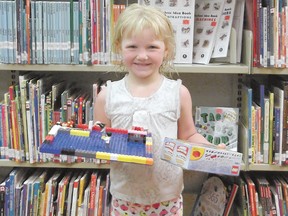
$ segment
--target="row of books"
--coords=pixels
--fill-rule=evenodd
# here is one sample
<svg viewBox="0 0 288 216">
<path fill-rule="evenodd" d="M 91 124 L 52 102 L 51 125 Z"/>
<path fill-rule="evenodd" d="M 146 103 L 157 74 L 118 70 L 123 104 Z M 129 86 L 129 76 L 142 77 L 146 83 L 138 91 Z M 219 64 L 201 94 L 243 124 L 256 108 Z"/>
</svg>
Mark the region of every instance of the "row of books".
<svg viewBox="0 0 288 216">
<path fill-rule="evenodd" d="M 286 68 L 288 64 L 287 43 L 287 27 L 288 21 L 287 17 L 288 11 L 288 0 L 271 0 L 273 1 L 265 0 L 246 0 L 246 21 L 245 28 L 251 30 L 253 33 L 253 66 L 258 67 L 265 67 Z"/>
<path fill-rule="evenodd" d="M 240 215 L 249 215 L 253 216 L 262 215 L 270 215 L 274 216 L 279 215 L 288 215 L 288 177 L 286 173 L 277 174 L 273 175 L 266 175 L 262 173 L 255 174 L 245 173 L 240 179 L 239 188 L 236 200 L 235 199 L 236 204 L 240 207 L 241 211 Z"/>
<path fill-rule="evenodd" d="M 124 4 L 117 4 L 112 0 L 47 1 L 15 0 L 10 1 L 1 0 L 0 5 L 0 63 L 37 64 L 106 64 L 118 62 L 119 58 L 111 52 L 111 39 L 116 21 L 128 3 Z M 174 29 L 176 41 L 176 54 L 174 63 L 193 63 L 208 64 L 211 59 L 222 59 L 229 56 L 229 47 L 231 28 L 236 29 L 237 53 L 237 62 L 240 62 L 244 11 L 244 0 L 233 0 L 229 1 L 221 0 L 194 0 L 176 4 L 162 1 L 145 1 L 139 0 L 138 4 L 145 4 L 160 8 L 171 21 Z"/>
<path fill-rule="evenodd" d="M 225 216 L 231 215 L 248 216 L 246 215 L 255 216 L 263 215 L 276 216 L 288 215 L 288 177 L 287 173 L 278 173 L 274 175 L 269 175 L 260 172 L 254 173 L 245 172 L 236 178 L 228 178 L 224 176 L 211 175 L 203 184 L 201 192 L 197 197 L 191 215 L 212 215 L 217 214 Z M 217 199 L 211 199 L 211 197 L 217 197 Z"/>
<path fill-rule="evenodd" d="M 57 77 L 49 76 L 39 76 L 32 73 L 27 73 L 19 76 L 19 82 L 15 85 L 11 85 L 6 93 L 4 93 L 4 100 L 0 102 L 0 140 L 1 158 L 15 160 L 16 162 L 27 161 L 31 163 L 52 161 L 57 162 L 81 162 L 84 160 L 88 162 L 88 159 L 73 157 L 66 157 L 40 153 L 39 148 L 53 125 L 59 122 L 69 124 L 72 126 L 82 124 L 89 124 L 93 119 L 93 102 L 99 89 L 97 82 L 93 86 L 93 92 L 89 92 L 78 88 L 75 83 L 69 83 L 62 81 L 56 81 Z M 95 159 L 91 162 L 100 162 Z"/>
<path fill-rule="evenodd" d="M 288 82 L 287 77 L 284 77 L 275 75 L 271 75 L 265 79 L 259 76 L 248 80 L 242 83 L 241 92 L 242 99 L 241 104 L 241 114 L 240 118 L 241 122 L 240 127 L 241 133 L 239 142 L 244 146 L 248 146 L 247 152 L 245 152 L 248 157 L 247 162 L 252 163 L 260 163 L 282 165 L 288 165 L 288 140 L 287 136 L 288 128 L 287 120 L 288 112 Z"/>
<path fill-rule="evenodd" d="M 0 18 L 1 22 L 0 29 L 0 63 L 34 64 L 104 64 L 110 61 L 109 48 L 110 40 L 110 34 L 112 34 L 114 23 L 122 10 L 126 7 L 123 5 L 113 4 L 114 1 L 106 0 L 102 1 L 98 0 L 60 1 L 32 1 L 14 0 L 12 1 L 0 1 Z"/>
<path fill-rule="evenodd" d="M 239 189 L 239 185 L 235 178 L 228 178 L 222 175 L 216 175 L 212 174 L 203 183 L 201 191 L 198 195 L 194 203 L 192 211 L 190 216 L 199 215 L 220 215 L 224 216 L 233 215 L 233 216 L 238 215 L 243 215 L 235 212 L 239 209 L 237 208 L 233 208 L 233 204 L 238 193 Z"/>
<path fill-rule="evenodd" d="M 38 215 L 44 216 L 55 215 L 64 215 L 75 216 L 79 215 L 88 216 L 96 216 L 109 215 L 109 211 L 110 195 L 109 191 L 110 181 L 110 173 L 104 170 L 100 171 L 92 171 L 88 170 L 84 171 L 76 170 L 71 171 L 57 170 L 32 169 L 14 168 L 9 174 L 0 184 L 0 209 L 1 215 L 15 215 L 19 216 Z"/>
</svg>

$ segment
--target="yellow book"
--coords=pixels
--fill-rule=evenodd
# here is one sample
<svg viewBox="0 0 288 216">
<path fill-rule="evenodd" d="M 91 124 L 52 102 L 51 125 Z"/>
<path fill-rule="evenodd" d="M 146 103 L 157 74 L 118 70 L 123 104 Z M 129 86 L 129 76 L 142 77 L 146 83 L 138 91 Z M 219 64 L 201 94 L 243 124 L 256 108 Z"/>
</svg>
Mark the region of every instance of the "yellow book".
<svg viewBox="0 0 288 216">
<path fill-rule="evenodd" d="M 86 171 L 82 177 L 80 179 L 79 188 L 78 203 L 78 207 L 80 207 L 82 205 L 83 201 L 83 199 L 85 188 L 87 185 L 88 171 Z"/>
</svg>

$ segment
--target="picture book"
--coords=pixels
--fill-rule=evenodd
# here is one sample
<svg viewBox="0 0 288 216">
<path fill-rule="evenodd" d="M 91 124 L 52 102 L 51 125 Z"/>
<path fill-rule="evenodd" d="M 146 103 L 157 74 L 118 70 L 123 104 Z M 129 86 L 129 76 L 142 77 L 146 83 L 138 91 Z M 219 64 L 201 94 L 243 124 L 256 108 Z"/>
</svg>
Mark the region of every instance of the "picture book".
<svg viewBox="0 0 288 216">
<path fill-rule="evenodd" d="M 239 108 L 227 107 L 213 107 L 199 106 L 196 107 L 195 120 L 195 124 L 197 131 L 201 134 L 210 142 L 217 145 L 223 142 L 228 150 L 237 151 L 238 139 L 238 132 L 239 112 Z"/>
<path fill-rule="evenodd" d="M 228 53 L 228 49 L 230 40 L 230 36 L 233 20 L 236 3 L 236 0 L 228 0 L 230 1 L 225 1 L 221 16 L 220 15 L 219 26 L 217 30 L 215 41 L 216 39 L 215 44 L 212 56 L 212 58 L 217 58 L 226 57 Z"/>
<path fill-rule="evenodd" d="M 213 176 L 209 178 L 203 183 L 203 185 L 201 191 L 201 192 L 197 197 L 195 202 L 191 213 L 190 216 L 199 215 L 224 215 L 225 205 L 227 201 L 226 195 L 226 191 L 227 189 L 223 181 L 217 176 Z"/>
<path fill-rule="evenodd" d="M 182 140 L 169 138 L 167 136 L 164 140 L 164 144 L 161 153 L 161 159 L 178 166 L 188 170 L 192 170 L 210 173 L 227 175 L 234 176 L 238 176 L 240 172 L 241 165 L 242 159 L 242 153 L 222 149 L 218 148 L 214 145 L 201 143 L 194 143 Z"/>
<path fill-rule="evenodd" d="M 224 5 L 224 0 L 196 0 L 195 5 L 195 20 L 194 29 L 193 52 L 193 63 L 208 64 L 210 61 L 214 47 L 217 30 Z"/>
<path fill-rule="evenodd" d="M 176 48 L 176 54 L 175 58 L 174 63 L 183 63 L 192 64 L 193 44 L 194 17 L 194 12 L 195 0 L 175 1 L 152 0 L 148 1 L 143 0 L 139 0 L 139 3 L 142 4 L 154 6 L 158 8 L 164 12 L 171 22 L 173 26 L 174 34 L 175 32 Z"/>
</svg>

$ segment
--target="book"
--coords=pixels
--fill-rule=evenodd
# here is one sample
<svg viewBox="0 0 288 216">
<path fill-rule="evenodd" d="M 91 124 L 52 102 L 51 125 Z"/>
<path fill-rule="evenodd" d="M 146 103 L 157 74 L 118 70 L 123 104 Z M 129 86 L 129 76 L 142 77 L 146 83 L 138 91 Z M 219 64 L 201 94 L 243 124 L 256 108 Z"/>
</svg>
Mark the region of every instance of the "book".
<svg viewBox="0 0 288 216">
<path fill-rule="evenodd" d="M 225 209 L 226 199 L 226 188 L 222 180 L 217 176 L 213 176 L 209 178 L 203 183 L 202 188 L 200 193 L 197 197 L 195 202 L 191 213 L 190 216 L 199 215 L 223 215 Z M 208 197 L 217 197 L 217 199 L 212 199 Z"/>
<path fill-rule="evenodd" d="M 224 0 L 196 0 L 195 3 L 195 20 L 194 27 L 193 50 L 193 63 L 205 64 L 209 63 L 211 58 L 215 43 L 217 30 L 220 26 L 219 22 L 223 10 L 224 4 Z"/>
<path fill-rule="evenodd" d="M 284 199 L 283 201 L 284 207 L 286 214 L 288 211 L 288 190 L 287 175 L 278 175 L 277 177 L 281 184 L 283 193 L 283 199 Z"/>
<path fill-rule="evenodd" d="M 280 215 L 278 216 L 282 215 L 280 213 L 279 196 L 277 192 L 276 189 L 276 188 L 275 186 L 271 186 L 270 188 L 272 195 L 273 203 L 275 204 L 276 208 L 276 214 L 277 216 Z"/>
<path fill-rule="evenodd" d="M 237 0 L 231 0 L 229 1 L 224 1 L 224 4 L 221 15 L 219 19 L 219 26 L 217 29 L 215 37 L 215 44 L 213 49 L 212 58 L 222 58 L 227 56 L 228 54 L 228 50 L 230 39 L 231 32 L 234 14 Z"/>
<path fill-rule="evenodd" d="M 75 216 L 77 215 L 78 205 L 77 201 L 79 196 L 79 184 L 80 180 L 83 175 L 83 173 L 80 173 L 74 181 L 73 184 L 73 193 L 71 205 L 71 216 Z"/>
<path fill-rule="evenodd" d="M 185 1 L 162 1 L 152 0 L 150 1 L 140 0 L 139 3 L 156 7 L 162 10 L 170 20 L 172 24 L 175 36 L 176 46 L 176 53 L 174 63 L 187 63 L 192 64 L 193 54 L 193 47 L 194 25 L 194 14 L 195 0 Z"/>
<path fill-rule="evenodd" d="M 271 84 L 281 89 L 281 93 L 283 90 L 284 96 L 283 94 L 284 99 L 283 104 L 283 117 L 282 122 L 283 126 L 282 130 L 283 135 L 282 142 L 282 164 L 286 164 L 286 160 L 288 165 L 288 80 L 287 78 L 282 76 L 277 75 L 275 76 L 269 76 L 269 80 L 271 80 Z"/>
<path fill-rule="evenodd" d="M 273 137 L 274 124 L 273 122 L 275 118 L 274 117 L 274 92 L 270 91 L 269 92 L 269 150 L 268 163 L 271 164 L 272 164 L 273 160 L 273 149 L 274 135 Z"/>
<path fill-rule="evenodd" d="M 231 187 L 231 185 L 227 186 L 232 188 L 230 189 L 229 190 L 228 195 L 228 199 L 226 205 L 225 204 L 225 209 L 223 215 L 224 216 L 228 216 L 231 210 L 233 202 L 234 202 L 239 186 L 235 183 L 233 183 Z"/>
<path fill-rule="evenodd" d="M 68 192 L 68 186 L 70 179 L 72 176 L 72 172 L 66 172 L 63 177 L 59 183 L 58 185 L 57 200 L 57 208 L 55 209 L 56 215 L 64 215 L 64 208 L 65 202 Z"/>
<path fill-rule="evenodd" d="M 280 116 L 279 133 L 279 146 L 277 146 L 278 143 L 275 142 L 275 159 L 274 163 L 280 165 L 284 162 L 285 158 L 285 156 L 283 156 L 282 148 L 283 144 L 283 129 L 284 103 L 284 90 L 279 88 L 280 87 L 273 86 L 274 97 L 274 101 L 275 107 L 279 107 L 280 109 Z"/>
<path fill-rule="evenodd" d="M 252 63 L 253 67 L 257 67 L 260 66 L 260 60 L 259 47 L 260 45 L 258 41 L 260 41 L 257 39 L 261 38 L 258 36 L 259 29 L 258 22 L 258 17 L 259 15 L 257 3 L 258 0 L 245 0 L 245 14 L 244 25 L 244 29 L 250 30 L 253 34 L 253 38 L 252 45 L 253 43 L 252 52 Z"/>
<path fill-rule="evenodd" d="M 74 172 L 69 182 L 67 191 L 68 195 L 64 205 L 65 205 L 64 210 L 66 213 L 66 215 L 71 215 L 72 203 L 73 194 L 74 182 L 78 176 L 79 174 L 79 172 Z"/>
<path fill-rule="evenodd" d="M 252 79 L 251 81 L 251 85 L 253 92 L 253 101 L 258 104 L 261 108 L 261 119 L 260 124 L 261 122 L 260 133 L 261 134 L 260 141 L 260 152 L 259 162 L 268 164 L 269 152 L 269 100 L 267 84 L 264 81 L 260 80 Z"/>
<path fill-rule="evenodd" d="M 248 209 L 246 189 L 245 188 L 247 187 L 246 183 L 243 178 L 242 175 L 241 177 L 236 179 L 236 181 L 239 186 L 238 190 L 237 195 L 235 198 L 236 209 L 237 208 L 239 208 L 240 209 L 239 216 L 241 215 L 246 216 L 248 215 Z"/>
<path fill-rule="evenodd" d="M 238 130 L 239 112 L 239 108 L 229 107 L 215 107 L 197 106 L 195 114 L 195 125 L 197 129 L 198 133 L 202 134 L 210 143 L 217 145 L 221 143 L 225 144 L 227 149 L 233 151 L 237 152 L 238 140 Z"/>
<path fill-rule="evenodd" d="M 93 171 L 91 174 L 90 181 L 90 193 L 89 202 L 88 211 L 90 216 L 94 216 L 95 206 L 96 191 L 97 181 L 97 175 L 98 175 L 97 171 Z"/>
<path fill-rule="evenodd" d="M 243 175 L 246 182 L 248 188 L 249 198 L 250 212 L 251 216 L 257 216 L 256 197 L 255 195 L 256 193 L 256 187 L 254 182 L 250 176 L 248 175 L 250 174 L 244 173 L 244 175 Z"/>
<path fill-rule="evenodd" d="M 15 197 L 16 195 L 16 186 L 22 182 L 26 175 L 25 176 L 26 171 L 24 169 L 20 169 L 14 168 L 9 174 L 9 211 L 7 211 L 7 213 L 9 212 L 9 215 L 15 215 L 16 209 Z"/>
<path fill-rule="evenodd" d="M 239 141 L 241 145 L 244 143 L 243 147 L 244 146 L 246 146 L 246 149 L 241 149 L 244 150 L 240 152 L 244 152 L 247 154 L 243 154 L 248 158 L 244 158 L 244 161 L 248 163 L 252 163 L 252 162 L 254 151 L 252 147 L 252 88 L 247 85 L 243 83 L 241 83 L 241 94 L 242 98 L 240 110 L 240 123 L 241 121 L 240 128 L 240 132 Z"/>
<path fill-rule="evenodd" d="M 4 179 L 0 184 L 0 216 L 5 216 L 5 189 L 6 179 Z"/>
</svg>

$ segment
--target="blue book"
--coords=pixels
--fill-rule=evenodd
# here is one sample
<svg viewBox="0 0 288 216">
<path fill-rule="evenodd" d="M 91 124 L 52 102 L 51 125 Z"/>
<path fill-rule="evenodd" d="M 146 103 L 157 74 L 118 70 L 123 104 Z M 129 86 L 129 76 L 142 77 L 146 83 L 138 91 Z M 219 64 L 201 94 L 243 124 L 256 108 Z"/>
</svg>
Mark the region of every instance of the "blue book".
<svg viewBox="0 0 288 216">
<path fill-rule="evenodd" d="M 279 163 L 279 159 L 277 158 L 275 158 L 275 153 L 280 151 L 280 120 L 281 122 L 280 115 L 280 107 L 275 107 L 274 110 L 274 137 L 273 152 L 273 164 L 277 164 Z"/>
<path fill-rule="evenodd" d="M 269 108 L 268 89 L 267 90 L 265 86 L 266 85 L 263 81 L 252 79 L 251 83 L 251 87 L 253 91 L 253 101 L 258 104 L 261 108 L 261 133 L 260 144 L 261 142 L 260 148 L 260 152 L 259 152 L 261 156 L 260 159 L 261 162 L 268 163 L 268 159 L 269 139 L 269 129 L 268 131 L 269 125 Z M 268 103 L 267 105 L 265 104 Z"/>
<path fill-rule="evenodd" d="M 243 83 L 242 84 L 242 91 L 241 89 L 242 98 L 240 112 L 240 123 L 241 121 L 240 127 L 242 131 L 239 137 L 239 141 L 242 145 L 242 143 L 246 143 L 248 147 L 248 149 L 243 149 L 242 153 L 247 153 L 243 155 L 248 155 L 248 158 L 246 158 L 246 162 L 244 157 L 244 163 L 252 163 L 253 156 L 252 139 L 252 88 Z"/>
<path fill-rule="evenodd" d="M 9 211 L 6 212 L 9 212 L 9 216 L 14 216 L 15 204 L 14 199 L 15 195 L 14 197 L 15 181 L 15 176 L 17 172 L 17 169 L 14 169 L 10 172 L 9 177 Z"/>
<path fill-rule="evenodd" d="M 9 214 L 8 213 L 9 211 L 10 199 L 10 177 L 8 177 L 5 182 L 5 211 L 4 209 L 5 213 Z"/>
</svg>

